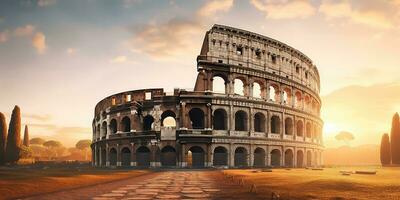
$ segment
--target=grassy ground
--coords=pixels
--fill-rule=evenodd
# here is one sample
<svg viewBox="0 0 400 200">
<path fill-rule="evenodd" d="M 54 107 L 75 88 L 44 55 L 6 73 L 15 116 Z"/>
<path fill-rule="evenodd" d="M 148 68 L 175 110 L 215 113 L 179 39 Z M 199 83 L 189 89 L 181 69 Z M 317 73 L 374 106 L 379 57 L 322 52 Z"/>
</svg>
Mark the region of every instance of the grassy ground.
<svg viewBox="0 0 400 200">
<path fill-rule="evenodd" d="M 36 169 L 22 168 L 16 169 L 4 168 L 0 169 L 0 199 L 10 199 L 44 193 L 53 192 L 66 189 L 78 188 L 84 186 L 88 186 L 132 177 L 147 173 L 149 171 L 139 170 L 108 170 L 96 169 L 89 167 L 69 168 L 71 167 L 52 167 L 48 168 L 34 168 Z"/>
<path fill-rule="evenodd" d="M 378 199 L 386 200 L 393 199 L 400 199 L 400 168 L 396 167 L 388 168 L 373 168 L 360 167 L 356 168 L 327 168 L 322 171 L 317 171 L 302 169 L 284 170 L 286 169 L 274 169 L 273 172 L 252 172 L 255 170 L 226 170 L 223 172 L 229 176 L 234 176 L 238 180 L 243 179 L 245 185 L 255 184 L 257 189 L 257 193 L 264 195 L 262 196 L 270 197 L 272 192 L 279 194 L 282 199 L 332 199 L 336 200 L 345 199 L 359 199 L 363 200 Z M 340 170 L 377 170 L 377 175 L 366 175 L 352 174 L 349 176 L 342 176 Z"/>
</svg>

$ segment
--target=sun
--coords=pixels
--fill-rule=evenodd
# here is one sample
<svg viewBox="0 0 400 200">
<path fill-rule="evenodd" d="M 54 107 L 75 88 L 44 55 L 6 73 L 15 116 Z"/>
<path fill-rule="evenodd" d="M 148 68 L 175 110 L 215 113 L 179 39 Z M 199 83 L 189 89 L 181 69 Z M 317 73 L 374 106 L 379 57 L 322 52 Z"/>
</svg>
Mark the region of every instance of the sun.
<svg viewBox="0 0 400 200">
<path fill-rule="evenodd" d="M 335 124 L 330 122 L 326 122 L 324 125 L 323 132 L 324 135 L 331 135 L 336 133 L 340 131 L 340 128 Z"/>
</svg>

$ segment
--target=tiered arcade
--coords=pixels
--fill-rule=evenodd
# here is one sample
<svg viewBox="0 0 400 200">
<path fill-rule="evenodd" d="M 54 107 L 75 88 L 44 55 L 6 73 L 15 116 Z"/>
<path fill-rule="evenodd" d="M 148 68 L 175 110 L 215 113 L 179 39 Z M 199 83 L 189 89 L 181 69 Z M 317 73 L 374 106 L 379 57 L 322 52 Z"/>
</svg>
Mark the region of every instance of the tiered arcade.
<svg viewBox="0 0 400 200">
<path fill-rule="evenodd" d="M 206 33 L 200 54 L 197 59 L 198 76 L 193 91 L 175 89 L 173 94 L 167 94 L 161 89 L 149 89 L 124 92 L 105 98 L 96 105 L 93 123 L 93 165 L 98 166 L 163 167 L 262 167 L 268 166 L 277 167 L 293 167 L 320 166 L 322 162 L 322 131 L 323 123 L 320 117 L 321 100 L 319 96 L 320 82 L 318 70 L 309 58 L 297 50 L 279 41 L 247 31 L 220 25 L 215 25 Z"/>
</svg>

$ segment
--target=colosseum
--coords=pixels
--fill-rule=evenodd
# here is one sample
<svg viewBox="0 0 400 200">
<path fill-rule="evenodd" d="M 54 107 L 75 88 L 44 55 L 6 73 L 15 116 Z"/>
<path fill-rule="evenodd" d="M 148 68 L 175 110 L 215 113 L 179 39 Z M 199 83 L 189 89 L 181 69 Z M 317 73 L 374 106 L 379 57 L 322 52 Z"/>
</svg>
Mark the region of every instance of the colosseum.
<svg viewBox="0 0 400 200">
<path fill-rule="evenodd" d="M 244 30 L 221 25 L 214 25 L 205 35 L 200 54 L 197 58 L 197 78 L 193 90 L 174 89 L 170 94 L 159 88 L 128 91 L 112 95 L 100 101 L 95 108 L 93 124 L 93 141 L 92 145 L 93 165 L 101 167 L 134 167 L 147 168 L 167 167 L 186 168 L 216 167 L 231 168 L 254 167 L 317 167 L 321 165 L 323 148 L 322 133 L 323 122 L 320 117 L 321 100 L 319 96 L 320 86 L 319 72 L 311 60 L 301 52 L 277 40 Z"/>
</svg>

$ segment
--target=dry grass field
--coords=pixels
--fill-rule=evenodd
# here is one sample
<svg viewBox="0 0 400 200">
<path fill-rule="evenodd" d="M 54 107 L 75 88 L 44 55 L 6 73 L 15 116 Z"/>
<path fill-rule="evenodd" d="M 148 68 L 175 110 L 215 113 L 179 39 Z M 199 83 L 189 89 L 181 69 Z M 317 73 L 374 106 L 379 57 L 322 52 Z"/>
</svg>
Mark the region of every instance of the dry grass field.
<svg viewBox="0 0 400 200">
<path fill-rule="evenodd" d="M 58 191 L 61 190 L 77 188 L 84 186 L 88 186 L 133 177 L 147 173 L 149 171 L 139 170 L 108 170 L 96 169 L 88 167 L 80 168 L 53 167 L 49 168 L 44 168 L 28 169 L 24 168 L 16 169 L 0 169 L 0 199 L 13 199 L 21 197 Z"/>
<path fill-rule="evenodd" d="M 271 172 L 255 172 L 255 170 L 225 170 L 224 173 L 228 176 L 234 176 L 233 180 L 243 181 L 247 188 L 248 185 L 255 184 L 258 193 L 269 198 L 272 192 L 279 194 L 282 199 L 327 199 L 331 200 L 352 199 L 369 200 L 374 199 L 389 200 L 393 199 L 400 200 L 400 168 L 361 167 L 353 168 L 327 168 L 322 171 L 316 171 L 309 169 L 294 169 L 290 170 L 280 169 L 275 169 Z M 349 176 L 340 175 L 342 170 L 377 170 L 377 175 L 370 175 L 352 174 Z"/>
</svg>

